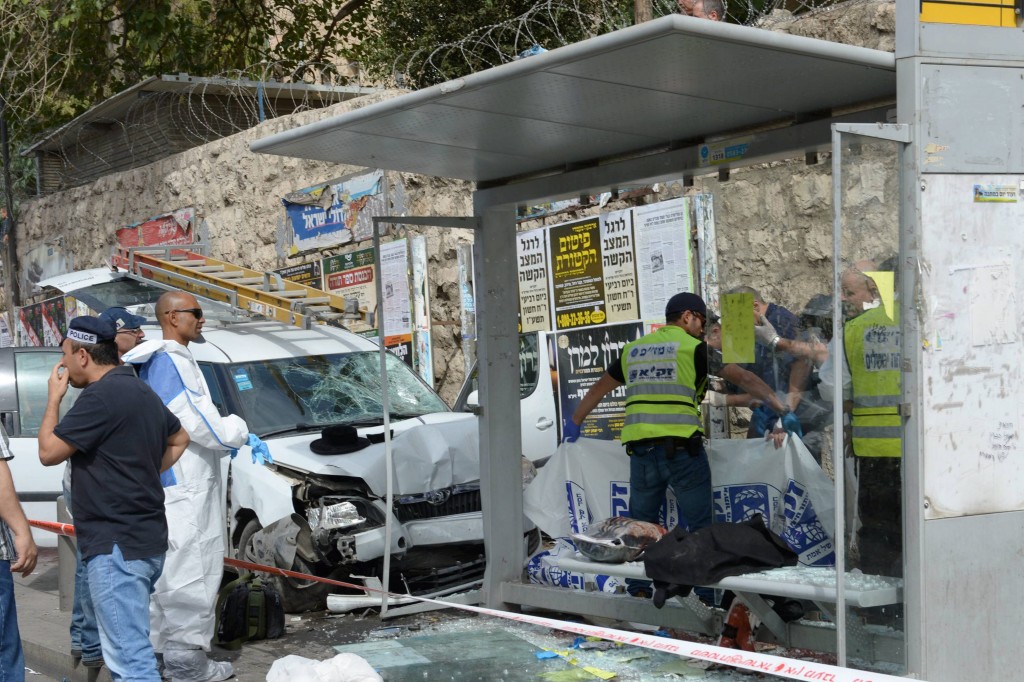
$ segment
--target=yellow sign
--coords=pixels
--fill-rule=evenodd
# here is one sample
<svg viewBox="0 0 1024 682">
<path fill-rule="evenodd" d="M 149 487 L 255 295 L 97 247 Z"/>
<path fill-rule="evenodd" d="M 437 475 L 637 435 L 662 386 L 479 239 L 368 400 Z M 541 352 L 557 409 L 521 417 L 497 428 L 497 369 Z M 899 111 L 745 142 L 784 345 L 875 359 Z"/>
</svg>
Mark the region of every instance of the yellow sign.
<svg viewBox="0 0 1024 682">
<path fill-rule="evenodd" d="M 753 295 L 749 293 L 723 294 L 720 299 L 722 310 L 722 345 L 723 363 L 752 363 L 755 359 L 755 348 L 753 308 Z"/>
<path fill-rule="evenodd" d="M 930 23 L 939 23 L 1004 27 L 1017 27 L 1017 19 L 1013 0 L 946 0 L 931 2 L 924 0 L 921 4 L 920 21 Z"/>
<path fill-rule="evenodd" d="M 892 321 L 894 313 L 894 273 L 886 271 L 872 271 L 863 273 L 874 281 L 887 317 Z"/>
</svg>

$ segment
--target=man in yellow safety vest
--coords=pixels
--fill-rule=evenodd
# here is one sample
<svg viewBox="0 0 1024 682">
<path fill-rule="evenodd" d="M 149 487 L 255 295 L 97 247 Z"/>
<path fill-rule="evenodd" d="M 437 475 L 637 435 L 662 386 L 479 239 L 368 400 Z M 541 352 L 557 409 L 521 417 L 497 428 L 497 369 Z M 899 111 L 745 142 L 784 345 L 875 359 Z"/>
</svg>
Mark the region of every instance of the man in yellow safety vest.
<svg viewBox="0 0 1024 682">
<path fill-rule="evenodd" d="M 877 297 L 874 305 L 847 322 L 844 328 L 844 354 L 850 376 L 850 395 L 846 405 L 851 421 L 850 440 L 857 467 L 859 528 L 857 534 L 859 566 L 865 573 L 902 577 L 902 499 L 901 492 L 902 420 L 899 410 L 901 398 L 901 361 L 900 314 L 897 300 L 888 310 Z M 859 273 L 867 280 L 866 285 L 877 294 L 875 283 L 866 275 Z"/>
<path fill-rule="evenodd" d="M 671 486 L 676 496 L 683 522 L 691 532 L 707 526 L 712 522 L 712 495 L 710 470 L 702 439 L 703 431 L 699 406 L 706 389 L 709 359 L 708 348 L 702 339 L 707 312 L 704 300 L 689 292 L 673 295 L 666 307 L 666 325 L 625 346 L 620 359 L 610 364 L 603 375 L 590 389 L 563 427 L 563 441 L 572 442 L 580 436 L 580 425 L 606 394 L 625 383 L 626 389 L 625 422 L 620 436 L 630 458 L 630 518 L 657 523 L 667 487 Z M 754 374 L 736 365 L 731 364 L 713 368 L 715 374 L 740 386 L 772 408 L 782 417 L 775 431 L 799 429 L 799 422 L 766 384 Z"/>
</svg>

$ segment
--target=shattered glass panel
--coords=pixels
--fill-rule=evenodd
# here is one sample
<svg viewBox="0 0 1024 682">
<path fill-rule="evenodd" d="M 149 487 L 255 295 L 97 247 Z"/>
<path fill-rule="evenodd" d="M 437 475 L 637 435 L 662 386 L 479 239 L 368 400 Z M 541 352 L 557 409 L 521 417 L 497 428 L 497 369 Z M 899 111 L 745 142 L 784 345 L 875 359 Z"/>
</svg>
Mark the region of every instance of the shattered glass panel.
<svg viewBox="0 0 1024 682">
<path fill-rule="evenodd" d="M 386 682 L 404 682 L 438 680 L 493 682 L 499 680 L 509 682 L 545 680 L 552 682 L 611 679 L 621 682 L 636 682 L 660 679 L 699 679 L 719 682 L 749 680 L 751 676 L 732 669 L 710 670 L 707 664 L 671 654 L 603 641 L 596 641 L 566 633 L 484 617 L 470 617 L 433 626 L 419 635 L 413 635 L 402 626 L 385 627 L 369 633 L 367 641 L 355 644 L 337 645 L 333 648 L 340 653 L 353 653 L 366 659 L 379 673 Z"/>
<path fill-rule="evenodd" d="M 369 352 L 288 358 L 232 365 L 229 369 L 243 407 L 243 415 L 251 430 L 261 437 L 296 430 L 311 429 L 330 424 L 377 424 L 383 421 L 382 395 L 384 390 L 378 352 Z M 387 354 L 387 363 L 391 417 L 397 419 L 414 417 L 430 413 L 450 411 L 444 403 L 400 358 Z"/>
</svg>

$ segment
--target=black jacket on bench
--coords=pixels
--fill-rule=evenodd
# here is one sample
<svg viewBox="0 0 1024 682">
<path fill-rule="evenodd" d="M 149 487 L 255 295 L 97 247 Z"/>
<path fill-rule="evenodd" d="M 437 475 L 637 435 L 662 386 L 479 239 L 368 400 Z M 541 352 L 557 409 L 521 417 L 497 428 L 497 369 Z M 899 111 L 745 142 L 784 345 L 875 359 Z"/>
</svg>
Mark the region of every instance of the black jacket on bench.
<svg viewBox="0 0 1024 682">
<path fill-rule="evenodd" d="M 643 559 L 647 576 L 653 580 L 656 590 L 655 605 L 660 607 L 667 596 L 686 595 L 694 585 L 709 585 L 727 577 L 779 567 L 797 565 L 798 557 L 779 536 L 767 528 L 761 516 L 757 515 L 744 523 L 718 523 L 691 533 L 678 526 L 653 545 L 647 547 Z"/>
</svg>

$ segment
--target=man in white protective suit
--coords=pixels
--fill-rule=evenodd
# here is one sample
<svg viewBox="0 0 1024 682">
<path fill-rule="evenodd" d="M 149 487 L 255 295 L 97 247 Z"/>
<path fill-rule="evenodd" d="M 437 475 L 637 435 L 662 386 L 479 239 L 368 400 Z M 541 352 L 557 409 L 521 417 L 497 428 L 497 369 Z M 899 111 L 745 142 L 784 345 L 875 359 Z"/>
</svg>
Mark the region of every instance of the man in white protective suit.
<svg viewBox="0 0 1024 682">
<path fill-rule="evenodd" d="M 204 319 L 202 310 L 194 296 L 177 290 L 163 294 L 157 304 L 156 313 L 164 339 L 144 342 L 123 356 L 124 362 L 136 365 L 140 377 L 158 394 L 191 437 L 191 444 L 174 467 L 162 475 L 170 543 L 162 573 L 150 602 L 151 638 L 156 651 L 163 654 L 164 676 L 175 682 L 211 682 L 229 679 L 234 673 L 231 663 L 209 660 L 208 655 L 215 628 L 215 607 L 222 576 L 225 547 L 225 501 L 221 491 L 221 458 L 249 443 L 255 460 L 258 451 L 270 457 L 261 441 L 250 434 L 243 419 L 235 415 L 221 416 L 211 399 L 208 386 L 187 345 L 200 338 Z"/>
</svg>

